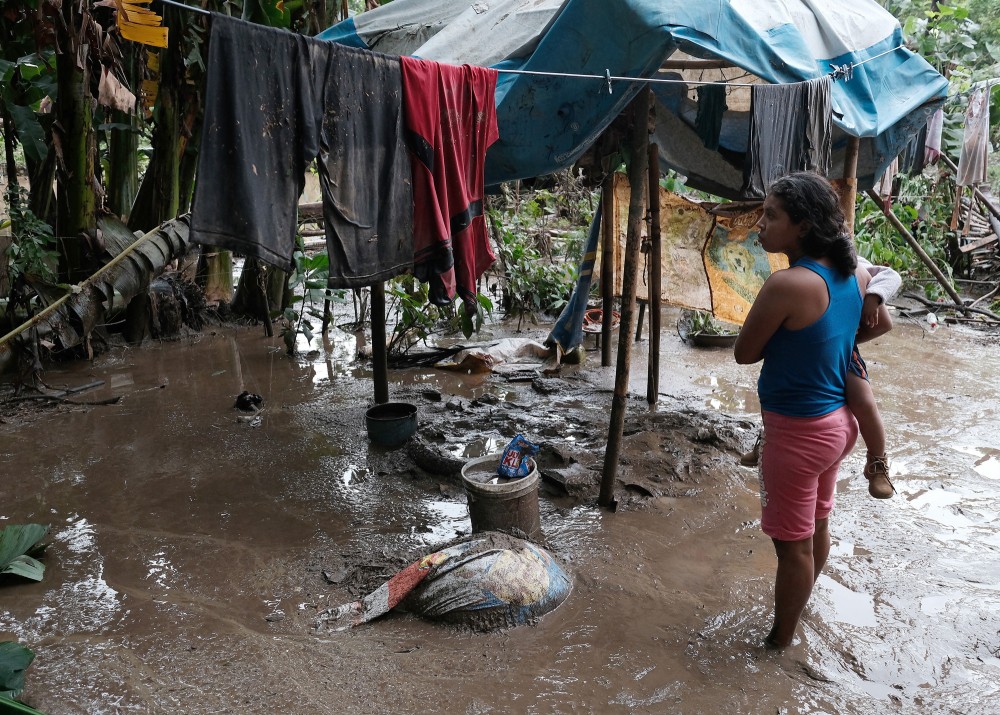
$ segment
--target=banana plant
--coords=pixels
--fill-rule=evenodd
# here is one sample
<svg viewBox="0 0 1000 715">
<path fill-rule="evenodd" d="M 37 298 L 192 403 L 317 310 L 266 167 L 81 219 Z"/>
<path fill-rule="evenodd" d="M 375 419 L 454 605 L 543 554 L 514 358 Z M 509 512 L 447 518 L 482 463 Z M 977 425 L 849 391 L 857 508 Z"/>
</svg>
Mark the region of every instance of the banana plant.
<svg viewBox="0 0 1000 715">
<path fill-rule="evenodd" d="M 18 643 L 11 641 L 0 642 L 0 712 L 5 714 L 34 715 L 43 715 L 41 712 L 13 699 L 23 690 L 26 670 L 34 659 L 34 653 L 28 648 Z"/>
<path fill-rule="evenodd" d="M 27 524 L 25 525 L 10 525 L 0 531 L 0 574 L 10 574 L 36 581 L 41 581 L 44 573 L 44 565 L 32 556 L 38 555 L 44 547 L 40 543 L 48 531 L 48 527 L 37 524 Z"/>
</svg>

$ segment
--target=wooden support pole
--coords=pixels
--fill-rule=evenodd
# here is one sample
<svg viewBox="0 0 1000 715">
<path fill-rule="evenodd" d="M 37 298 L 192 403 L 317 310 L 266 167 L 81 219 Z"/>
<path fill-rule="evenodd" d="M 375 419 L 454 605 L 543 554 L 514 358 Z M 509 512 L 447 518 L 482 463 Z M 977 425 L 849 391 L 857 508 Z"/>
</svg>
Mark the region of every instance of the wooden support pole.
<svg viewBox="0 0 1000 715">
<path fill-rule="evenodd" d="M 877 193 L 870 189 L 866 193 L 881 209 L 883 214 L 906 241 L 931 272 L 959 308 L 965 304 L 951 283 L 930 257 L 923 249 L 918 242 L 891 210 L 887 210 Z"/>
<path fill-rule="evenodd" d="M 650 222 L 648 234 L 650 242 L 650 272 L 648 297 L 649 315 L 649 344 L 647 386 L 647 402 L 652 405 L 657 403 L 659 391 L 661 308 L 662 244 L 660 226 L 660 190 L 659 185 L 660 171 L 658 147 L 655 143 L 649 145 L 648 156 L 648 199 Z"/>
<path fill-rule="evenodd" d="M 601 365 L 606 367 L 611 365 L 611 342 L 614 300 L 614 275 L 615 271 L 614 250 L 615 245 L 614 208 L 614 171 L 603 181 L 601 198 L 602 204 L 602 217 L 601 240 L 602 249 L 601 272 L 602 324 L 601 337 Z"/>
<path fill-rule="evenodd" d="M 614 489 L 628 397 L 629 375 L 633 342 L 630 338 L 634 327 L 640 236 L 645 214 L 645 203 L 648 156 L 647 152 L 649 131 L 650 91 L 640 91 L 630 106 L 632 124 L 629 143 L 628 179 L 631 187 L 622 284 L 622 299 L 616 377 L 609 426 L 609 433 L 598 503 L 607 508 L 615 509 Z"/>
<path fill-rule="evenodd" d="M 385 403 L 389 401 L 388 382 L 386 324 L 385 308 L 386 304 L 384 283 L 380 281 L 371 285 L 371 314 L 374 399 L 377 404 Z"/>
<path fill-rule="evenodd" d="M 848 136 L 848 141 L 845 153 L 843 179 L 840 187 L 840 204 L 845 220 L 845 224 L 852 237 L 854 235 L 855 211 L 857 188 L 857 169 L 860 141 L 858 137 Z"/>
</svg>

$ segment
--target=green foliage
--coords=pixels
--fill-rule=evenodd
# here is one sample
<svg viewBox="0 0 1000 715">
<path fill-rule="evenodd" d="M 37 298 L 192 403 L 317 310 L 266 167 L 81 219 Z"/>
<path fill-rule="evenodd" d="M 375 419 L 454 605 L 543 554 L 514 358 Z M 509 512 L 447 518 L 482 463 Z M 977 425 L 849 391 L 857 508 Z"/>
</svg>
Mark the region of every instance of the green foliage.
<svg viewBox="0 0 1000 715">
<path fill-rule="evenodd" d="M 281 313 L 281 336 L 289 355 L 295 354 L 298 335 L 302 335 L 310 344 L 315 336 L 314 320 L 323 321 L 325 301 L 342 302 L 346 301 L 346 290 L 332 290 L 327 287 L 329 274 L 329 261 L 326 252 L 309 257 L 301 249 L 292 254 L 295 265 L 288 278 L 288 289 L 291 293 L 290 305 Z"/>
<path fill-rule="evenodd" d="M 709 335 L 735 335 L 739 331 L 731 327 L 727 327 L 715 319 L 710 312 L 698 310 L 690 311 L 689 322 L 690 333 L 697 333 Z"/>
<path fill-rule="evenodd" d="M 27 159 L 33 162 L 42 162 L 48 151 L 47 133 L 52 121 L 51 114 L 42 112 L 42 104 L 56 100 L 57 86 L 54 49 L 37 49 L 31 21 L 36 11 L 37 3 L 21 0 L 9 3 L 0 17 L 0 106 L 5 107 L 14 125 L 14 133 Z"/>
<path fill-rule="evenodd" d="M 429 301 L 428 286 L 419 282 L 412 276 L 402 276 L 386 283 L 387 313 L 395 316 L 396 320 L 389 343 L 388 349 L 390 353 L 405 353 L 411 346 L 425 341 L 435 333 L 451 334 L 460 331 L 467 338 L 480 331 L 487 315 L 492 312 L 493 304 L 487 296 L 480 294 L 476 296 L 475 310 L 470 310 L 460 298 L 448 306 L 436 306 Z"/>
<path fill-rule="evenodd" d="M 566 171 L 545 178 L 544 186 L 521 192 L 519 183 L 503 185 L 501 199 L 493 202 L 487 214 L 496 239 L 501 274 L 498 282 L 503 310 L 507 316 L 532 317 L 540 313 L 556 315 L 569 299 L 576 279 L 582 250 L 597 203 L 596 192 L 584 185 L 580 177 Z"/>
<path fill-rule="evenodd" d="M 20 694 L 24 686 L 25 672 L 30 665 L 34 658 L 34 653 L 26 647 L 16 642 L 10 641 L 0 642 L 0 708 L 8 708 L 8 704 L 1 701 L 5 698 L 9 700 Z"/>
<path fill-rule="evenodd" d="M 11 201 L 10 212 L 10 223 L 12 231 L 12 241 L 6 252 L 6 258 L 11 279 L 15 281 L 20 278 L 36 280 L 48 283 L 54 283 L 56 279 L 55 271 L 58 264 L 58 254 L 52 227 L 28 209 L 28 194 L 22 187 L 18 187 L 17 200 Z"/>
<path fill-rule="evenodd" d="M 930 176 L 901 177 L 898 198 L 893 201 L 892 211 L 910 231 L 923 249 L 941 269 L 950 274 L 951 269 L 946 252 L 949 237 L 955 237 L 949 226 L 952 207 L 949 182 L 936 183 Z M 923 279 L 932 277 L 920 258 L 883 215 L 881 208 L 859 194 L 855 217 L 855 237 L 858 253 L 876 265 L 888 266 L 900 274 L 905 285 L 915 285 Z M 929 299 L 937 299 L 943 290 L 935 281 L 928 281 L 924 289 Z"/>
<path fill-rule="evenodd" d="M 533 315 L 537 313 L 557 314 L 568 301 L 577 275 L 576 262 L 554 261 L 552 256 L 544 257 L 530 236 L 519 229 L 521 222 L 516 216 L 505 225 L 500 223 L 498 214 L 493 213 L 494 224 L 501 226 L 498 241 L 499 258 L 505 272 L 502 278 L 503 306 L 506 314 L 520 317 Z"/>
<path fill-rule="evenodd" d="M 33 557 L 40 554 L 44 547 L 39 544 L 48 531 L 48 527 L 37 524 L 27 524 L 25 525 L 9 525 L 0 532 L 0 574 L 10 574 L 36 581 L 42 581 L 45 566 Z"/>
</svg>

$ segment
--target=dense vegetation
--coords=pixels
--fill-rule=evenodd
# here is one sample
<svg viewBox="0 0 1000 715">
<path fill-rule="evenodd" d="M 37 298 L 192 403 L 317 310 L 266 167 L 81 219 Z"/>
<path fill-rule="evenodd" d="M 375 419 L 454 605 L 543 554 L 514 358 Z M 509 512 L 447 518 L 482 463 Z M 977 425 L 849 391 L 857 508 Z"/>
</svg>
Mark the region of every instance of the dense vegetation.
<svg viewBox="0 0 1000 715">
<path fill-rule="evenodd" d="M 7 0 L 0 11 L 0 103 L 6 175 L 24 177 L 22 184 L 10 182 L 5 196 L 7 241 L 0 266 L 0 333 L 18 324 L 42 304 L 100 268 L 105 256 L 97 219 L 106 212 L 121 217 L 132 231 L 146 231 L 189 209 L 195 172 L 205 70 L 202 52 L 205 35 L 204 16 L 157 4 L 170 30 L 168 46 L 159 49 L 123 40 L 117 30 L 115 3 Z M 396 346 L 405 346 L 442 323 L 471 331 L 493 308 L 518 317 L 557 312 L 568 296 L 574 275 L 575 253 L 592 210 L 592 195 L 570 174 L 534 194 L 511 185 L 492 203 L 491 222 L 498 242 L 500 273 L 485 286 L 476 315 L 466 315 L 463 307 L 425 310 L 418 287 L 404 280 L 389 286 L 390 307 L 400 312 L 406 335 L 396 335 Z M 1000 74 L 1000 6 L 992 0 L 883 0 L 883 5 L 901 21 L 907 43 L 951 80 L 945 137 L 947 153 L 956 159 L 968 89 Z M 327 300 L 356 300 L 354 295 L 325 293 L 325 256 L 308 256 L 304 250 L 291 277 L 249 261 L 234 300 L 232 256 L 220 251 L 200 258 L 197 278 L 208 300 L 227 304 L 259 319 L 262 305 L 270 309 L 294 344 L 294 335 L 311 331 Z M 902 179 L 893 209 L 940 265 L 961 269 L 961 259 L 954 254 L 950 221 L 955 192 L 949 173 L 930 167 L 922 176 Z M 312 35 L 346 15 L 379 4 L 373 0 L 205 0 L 202 7 Z M 913 282 L 926 278 L 924 267 L 868 200 L 860 197 L 857 230 L 860 250 L 876 262 L 893 266 Z M 97 91 L 107 70 L 138 97 L 134 112 Z M 1000 83 L 992 89 L 993 143 L 1000 143 Z M 267 285 L 265 302 L 251 298 L 260 285 Z M 1000 167 L 990 168 L 994 185 L 1000 185 Z M 670 177 L 670 184 L 683 191 L 683 178 Z"/>
</svg>

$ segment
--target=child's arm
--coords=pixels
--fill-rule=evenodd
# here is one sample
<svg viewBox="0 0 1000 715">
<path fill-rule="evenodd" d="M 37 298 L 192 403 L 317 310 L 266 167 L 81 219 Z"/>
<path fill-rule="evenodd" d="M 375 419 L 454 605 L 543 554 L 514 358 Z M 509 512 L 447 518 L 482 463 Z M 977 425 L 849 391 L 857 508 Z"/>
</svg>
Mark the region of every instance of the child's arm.
<svg viewBox="0 0 1000 715">
<path fill-rule="evenodd" d="M 896 294 L 901 285 L 901 277 L 896 271 L 886 266 L 875 266 L 860 256 L 858 260 L 859 265 L 867 271 L 871 277 L 865 292 L 865 296 L 862 314 L 862 325 L 874 329 L 878 324 L 882 315 L 888 315 L 887 311 L 879 311 L 882 306 Z M 883 334 L 891 328 L 891 321 L 889 327 L 878 334 Z"/>
<path fill-rule="evenodd" d="M 856 343 L 860 344 L 885 334 L 892 329 L 892 320 L 887 308 L 884 304 L 878 304 L 875 311 L 877 317 L 872 324 L 866 323 L 863 312 L 860 328 L 856 337 Z M 866 295 L 864 305 L 867 307 L 870 301 L 877 301 L 879 297 Z"/>
</svg>

